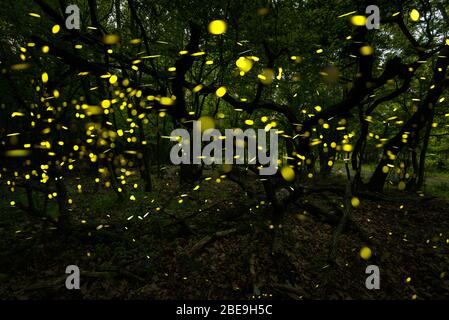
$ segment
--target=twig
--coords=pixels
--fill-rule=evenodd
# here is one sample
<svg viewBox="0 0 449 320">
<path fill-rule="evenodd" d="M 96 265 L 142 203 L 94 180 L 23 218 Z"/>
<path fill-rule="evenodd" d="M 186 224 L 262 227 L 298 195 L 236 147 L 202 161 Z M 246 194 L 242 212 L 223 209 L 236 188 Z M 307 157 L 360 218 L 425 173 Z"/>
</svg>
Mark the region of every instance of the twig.
<svg viewBox="0 0 449 320">
<path fill-rule="evenodd" d="M 222 231 L 219 231 L 211 235 L 208 235 L 203 238 L 192 247 L 189 251 L 189 255 L 193 256 L 197 254 L 208 244 L 218 239 L 219 238 L 227 236 L 234 233 L 238 230 L 237 228 L 233 228 L 231 229 L 226 230 Z"/>
</svg>

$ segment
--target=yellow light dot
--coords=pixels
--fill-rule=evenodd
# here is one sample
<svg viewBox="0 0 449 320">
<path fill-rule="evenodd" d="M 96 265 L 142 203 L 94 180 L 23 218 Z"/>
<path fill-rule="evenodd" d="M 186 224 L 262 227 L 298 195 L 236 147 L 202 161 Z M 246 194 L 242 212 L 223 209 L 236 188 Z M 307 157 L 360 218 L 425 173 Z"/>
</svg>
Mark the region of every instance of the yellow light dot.
<svg viewBox="0 0 449 320">
<path fill-rule="evenodd" d="M 249 119 L 247 119 L 246 121 L 245 119 L 245 124 L 249 125 L 253 125 L 254 123 L 254 121 Z"/>
<path fill-rule="evenodd" d="M 417 21 L 420 19 L 420 14 L 418 10 L 414 9 L 410 12 L 410 16 L 411 20 L 416 22 Z"/>
<path fill-rule="evenodd" d="M 253 65 L 253 61 L 250 59 L 244 57 L 240 57 L 236 62 L 236 66 L 240 69 L 239 70 L 245 73 L 249 72 L 251 69 Z"/>
<path fill-rule="evenodd" d="M 351 152 L 353 150 L 353 146 L 349 144 L 345 144 L 345 146 L 344 144 L 342 148 L 343 150 L 343 151 L 347 152 Z"/>
<path fill-rule="evenodd" d="M 111 104 L 110 100 L 105 100 L 101 101 L 101 106 L 106 109 L 107 108 L 109 108 Z"/>
<path fill-rule="evenodd" d="M 292 168 L 288 166 L 284 166 L 281 170 L 281 174 L 282 176 L 285 180 L 290 182 L 294 180 L 295 178 L 295 172 Z"/>
<path fill-rule="evenodd" d="M 42 73 L 42 77 L 41 75 L 42 81 L 43 83 L 47 83 L 49 79 L 48 74 L 46 72 Z"/>
<path fill-rule="evenodd" d="M 199 84 L 193 88 L 193 92 L 196 93 L 200 91 L 203 87 L 203 85 L 201 84 Z"/>
<path fill-rule="evenodd" d="M 215 91 L 217 92 L 215 92 L 217 97 L 222 97 L 226 94 L 227 90 L 226 87 L 222 86 L 220 87 Z"/>
<path fill-rule="evenodd" d="M 174 104 L 174 100 L 172 98 L 168 97 L 161 97 L 160 102 L 159 100 L 160 104 L 165 105 L 172 105 Z"/>
<path fill-rule="evenodd" d="M 57 34 L 60 30 L 60 26 L 56 24 L 56 26 L 55 24 L 52 28 L 52 32 L 53 34 Z"/>
<path fill-rule="evenodd" d="M 11 66 L 11 69 L 14 70 L 25 70 L 31 67 L 31 65 L 29 64 L 15 64 Z"/>
<path fill-rule="evenodd" d="M 372 55 L 374 51 L 374 49 L 370 46 L 364 46 L 360 48 L 360 53 L 365 56 Z"/>
<path fill-rule="evenodd" d="M 362 259 L 366 260 L 370 259 L 370 258 L 372 255 L 372 251 L 368 246 L 367 248 L 366 246 L 361 249 L 359 254 Z"/>
<path fill-rule="evenodd" d="M 232 164 L 223 164 L 222 166 L 222 170 L 224 173 L 228 173 L 231 172 L 233 167 Z"/>
<path fill-rule="evenodd" d="M 262 73 L 258 75 L 259 80 L 265 85 L 269 85 L 273 82 L 274 78 L 274 73 L 273 69 L 269 68 L 265 68 Z"/>
<path fill-rule="evenodd" d="M 398 185 L 398 189 L 401 190 L 405 190 L 406 186 L 406 183 L 404 181 L 400 181 Z"/>
<path fill-rule="evenodd" d="M 117 82 L 118 78 L 116 75 L 112 75 L 109 79 L 109 83 L 111 84 L 115 84 Z"/>
<path fill-rule="evenodd" d="M 48 53 L 50 50 L 49 46 L 46 46 L 46 45 L 41 48 L 41 49 L 43 53 Z"/>
<path fill-rule="evenodd" d="M 351 205 L 354 207 L 358 207 L 360 204 L 360 200 L 356 197 L 352 197 L 351 201 Z"/>
<path fill-rule="evenodd" d="M 225 33 L 227 29 L 227 25 L 225 21 L 221 20 L 213 20 L 215 21 L 211 21 L 208 26 L 208 30 L 211 34 L 218 35 Z"/>
<path fill-rule="evenodd" d="M 136 39 L 131 39 L 130 42 L 130 44 L 137 45 L 135 44 L 139 44 L 143 41 L 141 39 L 135 38 Z"/>
<path fill-rule="evenodd" d="M 203 132 L 209 129 L 214 129 L 215 127 L 215 121 L 212 117 L 208 116 L 201 116 L 198 121 L 200 122 L 201 128 L 201 132 Z"/>
<path fill-rule="evenodd" d="M 102 42 L 108 45 L 112 45 L 118 43 L 120 41 L 120 37 L 118 35 L 112 34 L 108 34 L 110 35 L 105 35 L 102 40 L 104 41 Z"/>
<path fill-rule="evenodd" d="M 366 24 L 366 17 L 361 15 L 356 15 L 351 17 L 351 23 L 356 26 L 365 26 Z"/>
</svg>

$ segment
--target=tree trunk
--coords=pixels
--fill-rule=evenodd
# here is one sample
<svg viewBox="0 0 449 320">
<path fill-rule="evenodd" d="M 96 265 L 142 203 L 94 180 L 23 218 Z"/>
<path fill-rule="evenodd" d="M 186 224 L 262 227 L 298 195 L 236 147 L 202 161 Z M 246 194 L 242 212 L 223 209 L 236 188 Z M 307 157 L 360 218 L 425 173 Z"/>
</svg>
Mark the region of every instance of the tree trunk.
<svg viewBox="0 0 449 320">
<path fill-rule="evenodd" d="M 424 183 L 425 163 L 425 159 L 428 148 L 429 141 L 432 128 L 432 125 L 434 117 L 434 108 L 432 108 L 429 119 L 427 123 L 423 139 L 423 143 L 420 155 L 418 172 L 417 183 L 417 189 L 421 189 Z"/>
<path fill-rule="evenodd" d="M 385 145 L 382 159 L 376 168 L 372 176 L 368 185 L 369 189 L 376 191 L 382 191 L 389 171 L 383 170 L 385 166 L 393 164 L 397 155 L 408 142 L 403 140 L 403 135 L 407 133 L 410 139 L 414 139 L 418 136 L 420 131 L 429 120 L 434 106 L 437 103 L 438 99 L 447 85 L 447 82 L 445 77 L 449 61 L 449 46 L 445 46 L 439 53 L 432 80 L 434 84 L 433 88 L 429 90 L 425 98 L 418 109 L 397 134 Z"/>
</svg>

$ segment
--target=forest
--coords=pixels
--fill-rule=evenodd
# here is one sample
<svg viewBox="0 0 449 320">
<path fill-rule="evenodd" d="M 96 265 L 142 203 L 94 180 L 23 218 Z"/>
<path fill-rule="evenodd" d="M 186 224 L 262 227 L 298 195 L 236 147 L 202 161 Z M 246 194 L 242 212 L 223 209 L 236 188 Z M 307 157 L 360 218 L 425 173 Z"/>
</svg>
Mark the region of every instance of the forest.
<svg viewBox="0 0 449 320">
<path fill-rule="evenodd" d="M 437 300 L 449 298 L 449 137 L 449 2 L 445 0 L 64 0 L 3 0 L 0 7 L 0 294 L 2 300 L 80 299 L 167 300 Z"/>
</svg>

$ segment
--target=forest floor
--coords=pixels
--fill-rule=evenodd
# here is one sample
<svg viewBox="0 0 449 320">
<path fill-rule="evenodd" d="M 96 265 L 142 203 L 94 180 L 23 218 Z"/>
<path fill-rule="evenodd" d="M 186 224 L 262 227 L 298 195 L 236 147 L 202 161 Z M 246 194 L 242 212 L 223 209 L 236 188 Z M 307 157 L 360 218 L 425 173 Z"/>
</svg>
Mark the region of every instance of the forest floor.
<svg viewBox="0 0 449 320">
<path fill-rule="evenodd" d="M 179 186 L 178 179 L 173 172 L 155 178 L 154 192 L 146 193 L 139 191 L 131 192 L 126 196 L 134 195 L 137 201 L 117 201 L 115 194 L 83 178 L 83 194 L 71 193 L 74 202 L 71 208 L 72 222 L 75 232 L 63 235 L 49 223 L 31 218 L 17 208 L 7 208 L 11 194 L 2 189 L 0 203 L 0 299 L 11 299 L 270 299 L 449 299 L 449 203 L 438 198 L 426 196 L 411 196 L 397 192 L 368 199 L 360 197 L 361 203 L 352 213 L 352 219 L 360 230 L 348 229 L 339 237 L 336 263 L 329 265 L 328 256 L 334 225 L 311 212 L 303 204 L 309 204 L 331 213 L 343 200 L 331 192 L 309 195 L 289 207 L 278 235 L 278 242 L 282 249 L 273 256 L 271 250 L 272 231 L 260 188 L 255 182 L 252 196 L 248 197 L 236 183 L 227 178 L 219 178 L 218 173 L 206 172 L 213 179 L 204 180 L 198 190 L 193 191 L 191 186 Z M 69 265 L 77 265 L 81 271 L 81 290 L 67 290 L 64 285 L 66 277 L 65 268 Z M 380 290 L 369 290 L 365 288 L 366 266 L 376 264 L 380 270 Z M 360 257 L 359 250 L 368 245 L 374 252 L 367 262 Z M 341 184 L 337 176 L 325 182 L 334 186 Z M 74 190 L 81 179 L 74 179 L 67 184 Z"/>
</svg>

